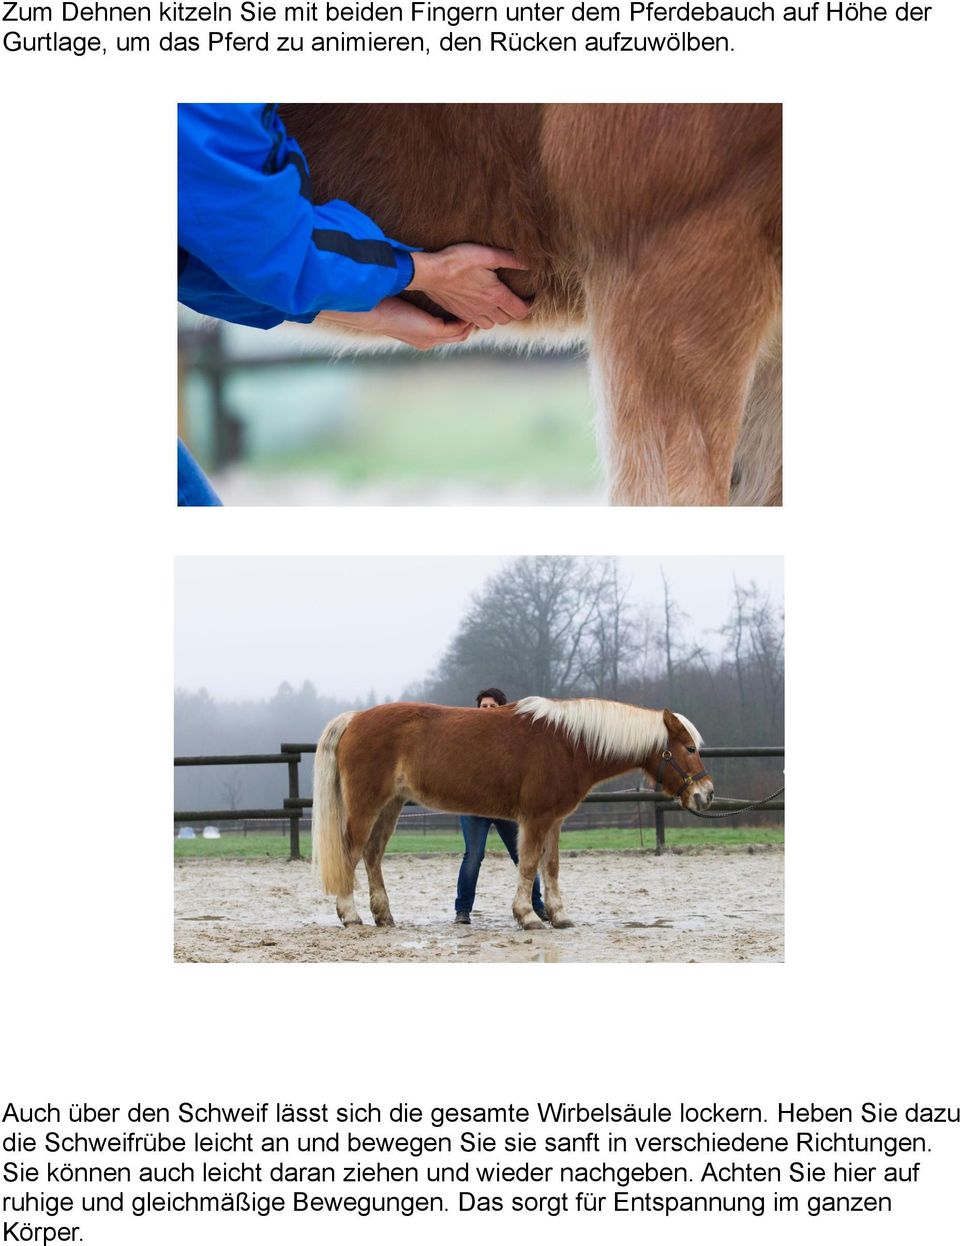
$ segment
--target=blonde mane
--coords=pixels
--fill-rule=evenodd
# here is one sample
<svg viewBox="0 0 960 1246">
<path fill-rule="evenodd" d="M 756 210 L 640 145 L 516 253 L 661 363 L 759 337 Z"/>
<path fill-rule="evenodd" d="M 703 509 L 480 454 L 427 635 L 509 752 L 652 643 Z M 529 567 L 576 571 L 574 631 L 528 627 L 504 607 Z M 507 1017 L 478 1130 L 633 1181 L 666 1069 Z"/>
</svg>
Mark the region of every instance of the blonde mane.
<svg viewBox="0 0 960 1246">
<path fill-rule="evenodd" d="M 581 745 L 591 757 L 603 761 L 626 757 L 641 758 L 666 747 L 669 736 L 663 720 L 663 711 L 634 706 L 623 703 L 598 699 L 555 700 L 532 695 L 517 702 L 515 713 L 527 715 L 535 721 L 543 721 L 565 731 L 575 745 Z M 690 734 L 699 749 L 703 738 L 693 724 L 681 714 L 674 714 Z"/>
</svg>

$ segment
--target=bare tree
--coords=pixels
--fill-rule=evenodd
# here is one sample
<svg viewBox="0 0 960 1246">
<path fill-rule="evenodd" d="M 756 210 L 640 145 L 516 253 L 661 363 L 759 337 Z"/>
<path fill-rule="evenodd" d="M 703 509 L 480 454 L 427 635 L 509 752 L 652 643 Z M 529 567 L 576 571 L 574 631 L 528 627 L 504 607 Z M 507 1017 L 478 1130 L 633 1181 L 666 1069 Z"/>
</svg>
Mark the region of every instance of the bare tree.
<svg viewBox="0 0 960 1246">
<path fill-rule="evenodd" d="M 684 650 L 683 626 L 689 621 L 689 617 L 681 610 L 673 597 L 669 581 L 661 567 L 661 577 L 663 588 L 663 626 L 658 638 L 663 655 L 665 666 L 667 697 L 671 704 L 676 702 L 677 692 L 677 674 L 680 668 L 699 656 L 699 649 Z"/>
<path fill-rule="evenodd" d="M 622 582 L 617 561 L 611 558 L 603 564 L 602 575 L 598 587 L 599 607 L 592 635 L 592 667 L 590 671 L 590 691 L 601 697 L 620 699 L 622 679 L 628 674 L 638 652 L 636 610 L 628 601 L 630 585 Z"/>
<path fill-rule="evenodd" d="M 775 607 L 768 597 L 752 585 L 749 620 L 749 641 L 754 665 L 759 676 L 763 693 L 763 698 L 768 708 L 768 720 L 773 727 L 783 719 L 784 675 L 783 648 L 784 636 L 782 607 Z"/>
<path fill-rule="evenodd" d="M 746 627 L 745 611 L 750 597 L 750 591 L 741 587 L 734 575 L 734 602 L 730 619 L 720 630 L 720 634 L 726 638 L 728 650 L 732 655 L 738 690 L 741 723 L 746 713 L 746 695 L 744 675 L 743 653 Z"/>
<path fill-rule="evenodd" d="M 227 810 L 235 810 L 241 808 L 241 798 L 243 790 L 243 778 L 238 768 L 234 768 L 224 780 L 221 785 L 221 793 Z"/>
<path fill-rule="evenodd" d="M 469 701 L 477 687 L 490 682 L 502 684 L 512 697 L 534 694 L 561 697 L 604 690 L 608 696 L 619 685 L 629 646 L 628 609 L 625 590 L 618 580 L 614 562 L 565 557 L 536 556 L 517 559 L 485 583 L 477 594 L 435 672 L 421 689 L 434 698 L 457 702 Z"/>
</svg>

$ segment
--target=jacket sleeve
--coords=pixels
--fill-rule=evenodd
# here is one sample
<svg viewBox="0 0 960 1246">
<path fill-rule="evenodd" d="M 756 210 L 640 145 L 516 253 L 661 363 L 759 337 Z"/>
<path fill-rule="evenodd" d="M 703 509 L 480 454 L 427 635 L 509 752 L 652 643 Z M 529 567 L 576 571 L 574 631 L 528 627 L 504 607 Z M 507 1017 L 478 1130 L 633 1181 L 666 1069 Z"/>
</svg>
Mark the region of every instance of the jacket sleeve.
<svg viewBox="0 0 960 1246">
<path fill-rule="evenodd" d="M 411 250 L 387 239 L 373 220 L 340 199 L 320 205 L 312 204 L 306 162 L 297 144 L 287 135 L 274 106 L 250 104 L 199 105 L 179 105 L 178 146 L 179 182 L 178 193 L 179 245 L 212 269 L 226 284 L 247 297 L 289 316 L 303 317 L 324 310 L 365 311 L 406 287 L 413 276 Z"/>
</svg>

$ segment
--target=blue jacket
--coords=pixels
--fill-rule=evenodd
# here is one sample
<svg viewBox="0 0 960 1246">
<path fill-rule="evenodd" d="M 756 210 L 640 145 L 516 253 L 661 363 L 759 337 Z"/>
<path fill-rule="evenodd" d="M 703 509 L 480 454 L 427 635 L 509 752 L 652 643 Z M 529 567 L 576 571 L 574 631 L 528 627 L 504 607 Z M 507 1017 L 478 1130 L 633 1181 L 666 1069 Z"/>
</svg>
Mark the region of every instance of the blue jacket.
<svg viewBox="0 0 960 1246">
<path fill-rule="evenodd" d="M 340 199 L 319 206 L 311 201 L 308 167 L 298 144 L 288 136 L 274 104 L 180 104 L 178 131 L 178 300 L 200 313 L 242 324 L 270 328 L 287 319 L 310 323 L 321 310 L 366 311 L 407 286 L 413 275 L 412 249 L 388 240 L 373 220 Z"/>
</svg>

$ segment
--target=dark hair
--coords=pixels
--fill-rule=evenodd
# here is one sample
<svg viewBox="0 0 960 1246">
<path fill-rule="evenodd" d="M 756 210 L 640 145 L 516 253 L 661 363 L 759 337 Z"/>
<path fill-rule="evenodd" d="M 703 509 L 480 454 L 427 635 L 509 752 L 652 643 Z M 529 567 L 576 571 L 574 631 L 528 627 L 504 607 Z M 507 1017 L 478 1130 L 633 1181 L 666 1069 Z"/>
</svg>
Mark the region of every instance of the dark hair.
<svg viewBox="0 0 960 1246">
<path fill-rule="evenodd" d="M 492 698 L 501 706 L 507 704 L 507 696 L 498 688 L 495 687 L 482 690 L 477 694 L 476 699 L 477 708 L 485 698 Z"/>
</svg>

